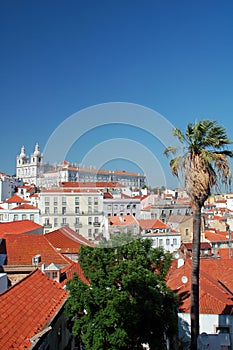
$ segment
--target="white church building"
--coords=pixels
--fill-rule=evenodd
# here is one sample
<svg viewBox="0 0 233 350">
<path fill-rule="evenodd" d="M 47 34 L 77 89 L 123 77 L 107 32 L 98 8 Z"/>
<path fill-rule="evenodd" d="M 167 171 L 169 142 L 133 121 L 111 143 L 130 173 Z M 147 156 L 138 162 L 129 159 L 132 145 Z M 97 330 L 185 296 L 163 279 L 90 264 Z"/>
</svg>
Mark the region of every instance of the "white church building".
<svg viewBox="0 0 233 350">
<path fill-rule="evenodd" d="M 35 146 L 35 150 L 34 151 L 31 155 L 30 157 L 26 155 L 24 146 L 21 147 L 21 153 L 17 156 L 16 163 L 16 177 L 21 179 L 25 182 L 26 182 L 30 184 L 38 185 L 38 181 L 41 174 L 43 170 L 42 168 L 43 166 L 43 154 L 40 152 L 38 142 Z"/>
</svg>

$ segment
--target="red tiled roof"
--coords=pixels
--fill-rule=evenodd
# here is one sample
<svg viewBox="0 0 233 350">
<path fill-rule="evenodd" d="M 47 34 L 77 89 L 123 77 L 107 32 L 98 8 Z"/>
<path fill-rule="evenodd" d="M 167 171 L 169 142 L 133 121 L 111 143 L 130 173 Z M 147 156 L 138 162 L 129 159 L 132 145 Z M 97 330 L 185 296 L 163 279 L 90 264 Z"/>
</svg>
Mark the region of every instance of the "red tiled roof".
<svg viewBox="0 0 233 350">
<path fill-rule="evenodd" d="M 30 202 L 26 200 L 16 194 L 15 193 L 12 197 L 6 200 L 7 203 L 27 203 Z"/>
<path fill-rule="evenodd" d="M 61 182 L 59 185 L 62 187 L 71 187 L 88 188 L 119 188 L 126 187 L 121 184 L 122 183 L 110 181 L 108 182 Z"/>
<path fill-rule="evenodd" d="M 200 265 L 200 314 L 233 314 L 233 304 L 232 295 L 229 290 L 233 291 L 233 282 L 230 276 L 231 274 L 229 269 L 228 271 L 228 277 L 224 279 L 221 272 L 226 270 L 225 259 L 223 265 L 219 259 L 210 259 L 208 260 L 201 260 Z M 190 313 L 190 297 L 191 275 L 191 263 L 186 260 L 184 265 L 177 269 L 173 268 L 176 261 L 173 262 L 173 266 L 167 280 L 168 286 L 173 290 L 177 291 L 180 297 L 180 303 L 179 308 L 180 312 Z M 185 275 L 188 279 L 188 283 L 183 283 L 182 278 Z M 231 261 L 231 270 L 232 272 L 233 265 Z"/>
<path fill-rule="evenodd" d="M 47 233 L 44 235 L 45 237 L 51 245 L 62 253 L 78 253 L 80 249 L 81 245 L 90 246 L 94 246 L 94 244 L 87 239 L 81 235 L 72 230 L 72 229 L 68 227 L 64 227 L 57 230 Z"/>
<path fill-rule="evenodd" d="M 28 233 L 33 231 L 39 229 L 39 228 L 43 230 L 43 226 L 40 225 L 32 221 L 28 220 L 21 220 L 17 221 L 0 223 L 0 236 L 1 238 L 2 234 L 9 233 L 11 234 L 12 233 L 16 234 L 21 233 Z"/>
<path fill-rule="evenodd" d="M 211 249 L 211 246 L 209 242 L 201 242 L 200 245 L 200 249 L 202 250 L 207 249 Z M 192 250 L 192 243 L 183 243 L 183 245 L 184 245 L 186 249 L 191 250 Z"/>
<path fill-rule="evenodd" d="M 7 265 L 15 265 L 32 266 L 32 257 L 38 254 L 41 256 L 41 260 L 40 265 L 44 262 L 47 266 L 51 263 L 61 266 L 67 265 L 71 261 L 63 256 L 49 243 L 44 234 L 4 234 L 0 236 L 6 240 Z"/>
<path fill-rule="evenodd" d="M 138 225 L 138 222 L 133 215 L 126 215 L 124 216 L 108 216 L 109 222 L 111 226 L 123 226 L 130 225 L 135 224 L 133 225 Z"/>
<path fill-rule="evenodd" d="M 22 204 L 18 206 L 13 208 L 12 210 L 25 210 L 34 209 L 39 210 L 38 208 L 32 205 L 25 203 L 23 204 Z"/>
<path fill-rule="evenodd" d="M 159 220 L 147 219 L 145 220 L 138 220 L 141 228 L 144 229 L 157 229 L 170 228 L 170 226 L 166 224 Z"/>
<path fill-rule="evenodd" d="M 108 192 L 104 192 L 103 197 L 104 199 L 108 198 L 112 199 L 113 197 L 113 195 L 112 194 Z"/>
<path fill-rule="evenodd" d="M 76 273 L 81 280 L 85 283 L 89 284 L 89 282 L 84 275 L 83 271 L 78 261 L 76 264 L 74 261 L 73 263 L 72 263 L 66 267 L 62 269 L 61 270 L 61 280 L 62 278 L 61 284 L 64 285 L 67 283 L 67 280 L 73 278 L 74 273 Z"/>
<path fill-rule="evenodd" d="M 211 231 L 207 230 L 206 232 L 205 230 L 205 238 L 211 242 L 226 241 L 230 240 L 228 239 L 226 235 L 227 235 L 226 231 L 225 234 L 221 233 L 218 232 L 218 233 Z"/>
<path fill-rule="evenodd" d="M 33 345 L 30 339 L 49 325 L 55 315 L 63 305 L 69 293 L 63 289 L 62 286 L 48 278 L 39 270 L 35 270 L 15 285 L 0 295 L 1 301 L 0 324 L 1 331 L 0 344 L 0 349 L 30 349 Z"/>
<path fill-rule="evenodd" d="M 44 193 L 91 193 L 99 193 L 101 192 L 97 189 L 85 189 L 83 188 L 79 189 L 59 188 L 52 188 L 50 189 L 44 189 L 40 192 L 43 194 Z"/>
</svg>

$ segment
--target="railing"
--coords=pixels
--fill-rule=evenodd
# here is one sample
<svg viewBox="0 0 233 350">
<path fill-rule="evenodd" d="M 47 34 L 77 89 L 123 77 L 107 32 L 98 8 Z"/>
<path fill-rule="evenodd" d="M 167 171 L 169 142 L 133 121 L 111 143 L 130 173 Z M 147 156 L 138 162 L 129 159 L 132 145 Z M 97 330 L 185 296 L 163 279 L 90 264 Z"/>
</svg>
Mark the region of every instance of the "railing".
<svg viewBox="0 0 233 350">
<path fill-rule="evenodd" d="M 101 223 L 99 222 L 93 222 L 93 226 L 96 227 L 100 227 Z"/>
<path fill-rule="evenodd" d="M 52 228 L 52 224 L 48 223 L 44 223 L 43 226 L 46 228 Z"/>
<path fill-rule="evenodd" d="M 74 226 L 77 228 L 81 228 L 83 226 L 82 223 L 74 223 Z"/>
</svg>

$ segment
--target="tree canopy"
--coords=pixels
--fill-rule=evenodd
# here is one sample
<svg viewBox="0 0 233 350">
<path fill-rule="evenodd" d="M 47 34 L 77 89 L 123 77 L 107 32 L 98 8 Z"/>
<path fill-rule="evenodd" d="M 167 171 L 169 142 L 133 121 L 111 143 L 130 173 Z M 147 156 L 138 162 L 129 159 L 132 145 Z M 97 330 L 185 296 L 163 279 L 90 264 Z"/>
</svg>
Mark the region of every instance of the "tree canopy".
<svg viewBox="0 0 233 350">
<path fill-rule="evenodd" d="M 165 254 L 162 248 L 153 249 L 151 240 L 137 239 L 127 244 L 111 248 L 104 248 L 82 247 L 79 256 L 80 263 L 89 284 L 85 284 L 76 275 L 66 284 L 70 293 L 66 306 L 66 314 L 74 320 L 72 331 L 86 350 L 94 350 L 143 349 L 143 344 L 148 344 L 151 349 L 165 349 L 167 339 L 171 339 L 176 335 L 177 327 L 176 299 L 172 291 L 167 287 L 165 279 L 171 263 L 171 254 Z"/>
</svg>

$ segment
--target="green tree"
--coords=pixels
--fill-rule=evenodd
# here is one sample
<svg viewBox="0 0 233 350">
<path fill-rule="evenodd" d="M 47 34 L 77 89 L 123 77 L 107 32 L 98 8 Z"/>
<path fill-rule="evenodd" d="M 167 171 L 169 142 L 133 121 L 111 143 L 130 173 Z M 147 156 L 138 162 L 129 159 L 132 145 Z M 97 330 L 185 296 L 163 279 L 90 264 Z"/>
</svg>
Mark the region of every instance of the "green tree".
<svg viewBox="0 0 233 350">
<path fill-rule="evenodd" d="M 227 157 L 233 157 L 233 153 L 225 149 L 227 145 L 232 143 L 228 138 L 225 129 L 218 125 L 217 121 L 202 120 L 194 124 L 188 123 L 185 135 L 178 129 L 174 129 L 173 133 L 178 139 L 183 147 L 181 154 L 171 159 L 170 164 L 172 175 L 179 176 L 179 170 L 183 176 L 185 188 L 192 204 L 193 214 L 194 219 L 193 224 L 192 264 L 191 293 L 191 350 L 197 350 L 197 339 L 199 332 L 199 280 L 200 258 L 201 211 L 201 209 L 204 203 L 211 193 L 211 189 L 218 185 L 220 180 L 226 184 L 230 178 L 230 165 Z M 167 155 L 171 154 L 176 155 L 178 150 L 177 147 L 170 146 L 165 149 L 164 153 Z"/>
<path fill-rule="evenodd" d="M 76 275 L 66 284 L 70 293 L 66 306 L 66 312 L 68 316 L 74 319 L 73 333 L 86 350 L 119 350 L 142 349 L 142 344 L 149 344 L 151 349 L 166 349 L 166 340 L 175 337 L 177 330 L 177 322 L 176 301 L 174 293 L 167 286 L 165 280 L 171 261 L 171 255 L 164 253 L 163 249 L 153 249 L 151 240 L 138 239 L 127 244 L 113 248 L 104 248 L 82 247 L 79 256 L 79 260 L 86 277 L 90 284 L 85 284 Z"/>
</svg>

